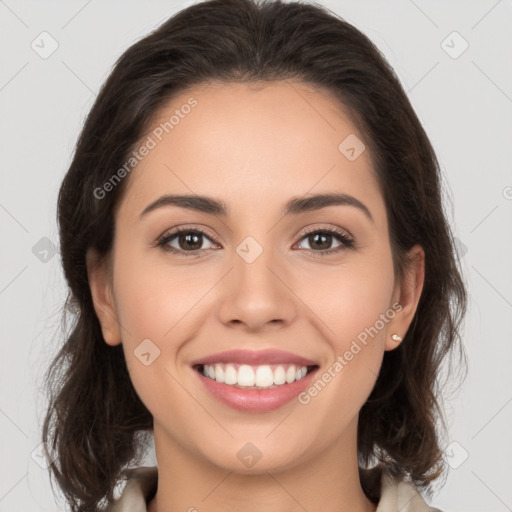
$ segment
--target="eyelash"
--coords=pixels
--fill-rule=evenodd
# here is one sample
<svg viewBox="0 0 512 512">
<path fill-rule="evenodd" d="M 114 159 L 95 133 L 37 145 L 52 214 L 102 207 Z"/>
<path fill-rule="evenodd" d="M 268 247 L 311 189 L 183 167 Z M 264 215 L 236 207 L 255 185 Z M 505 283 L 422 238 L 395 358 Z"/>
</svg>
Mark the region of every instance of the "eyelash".
<svg viewBox="0 0 512 512">
<path fill-rule="evenodd" d="M 304 233 L 299 240 L 299 242 L 306 238 L 312 234 L 321 234 L 333 236 L 341 242 L 340 246 L 326 250 L 298 249 L 302 251 L 312 252 L 317 256 L 322 257 L 348 249 L 354 248 L 354 240 L 340 230 L 333 228 L 314 228 Z M 197 256 L 199 252 L 209 249 L 199 249 L 191 251 L 186 251 L 174 248 L 168 245 L 170 241 L 184 233 L 191 234 L 198 234 L 203 236 L 218 244 L 214 239 L 201 229 L 195 228 L 184 227 L 172 232 L 164 234 L 157 242 L 157 246 L 168 252 L 177 253 L 186 257 L 193 256 Z"/>
</svg>

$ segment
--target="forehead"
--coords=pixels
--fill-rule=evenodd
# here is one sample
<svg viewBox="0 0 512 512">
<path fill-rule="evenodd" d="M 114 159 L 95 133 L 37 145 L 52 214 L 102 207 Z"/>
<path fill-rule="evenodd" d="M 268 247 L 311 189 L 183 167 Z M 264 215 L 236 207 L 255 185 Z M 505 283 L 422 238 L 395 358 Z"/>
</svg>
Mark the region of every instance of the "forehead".
<svg viewBox="0 0 512 512">
<path fill-rule="evenodd" d="M 341 192 L 353 195 L 366 202 L 373 203 L 376 217 L 381 216 L 384 207 L 368 150 L 363 135 L 358 131 L 333 95 L 310 84 L 282 81 L 251 84 L 235 83 L 212 83 L 195 86 L 175 96 L 158 111 L 142 141 L 152 139 L 152 147 L 131 173 L 124 201 L 141 205 L 165 193 L 198 194 L 221 198 L 235 210 L 273 204 L 280 206 L 291 196 L 331 192 Z"/>
</svg>

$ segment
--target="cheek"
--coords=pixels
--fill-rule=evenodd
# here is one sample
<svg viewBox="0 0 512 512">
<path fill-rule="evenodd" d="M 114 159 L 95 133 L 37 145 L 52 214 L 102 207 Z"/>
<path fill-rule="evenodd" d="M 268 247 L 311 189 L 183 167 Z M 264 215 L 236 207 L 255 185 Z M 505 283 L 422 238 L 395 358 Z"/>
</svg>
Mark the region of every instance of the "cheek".
<svg viewBox="0 0 512 512">
<path fill-rule="evenodd" d="M 194 270 L 183 270 L 178 267 L 171 269 L 163 263 L 142 255 L 135 255 L 119 258 L 115 276 L 116 306 L 119 318 L 125 328 L 125 337 L 124 341 L 130 344 L 137 344 L 145 338 L 153 339 L 158 344 L 168 340 L 181 322 L 193 308 L 208 287 L 209 282 L 214 282 L 213 276 L 194 275 Z"/>
<path fill-rule="evenodd" d="M 186 403 L 186 396 L 179 400 L 183 393 L 177 381 L 178 377 L 174 364 L 179 346 L 178 333 L 184 321 L 180 321 L 186 313 L 186 302 L 178 288 L 167 289 L 162 280 L 153 279 L 151 275 L 144 274 L 139 267 L 138 273 L 123 281 L 119 281 L 120 298 L 118 306 L 119 317 L 124 326 L 123 347 L 126 364 L 132 383 L 137 394 L 154 418 L 160 417 L 169 408 L 169 397 L 172 396 L 175 406 L 179 408 L 178 403 Z"/>
<path fill-rule="evenodd" d="M 136 251 L 118 243 L 116 250 L 116 256 L 114 262 L 114 283 L 117 318 L 120 325 L 123 348 L 127 366 L 137 391 L 144 393 L 144 389 L 157 389 L 156 382 L 163 377 L 159 375 L 165 371 L 163 364 L 164 341 L 172 336 L 172 328 L 183 314 L 180 310 L 180 306 L 183 302 L 182 290 L 179 281 L 172 287 L 168 287 L 162 278 L 162 271 Z"/>
<path fill-rule="evenodd" d="M 379 258 L 355 258 L 349 263 L 340 265 L 321 272 L 312 270 L 310 274 L 303 272 L 299 278 L 301 282 L 300 289 L 297 295 L 305 298 L 304 302 L 317 314 L 324 324 L 324 332 L 337 348 L 342 349 L 348 341 L 356 337 L 361 333 L 375 325 L 391 306 L 391 300 L 394 288 L 394 278 L 391 257 L 386 258 L 384 254 Z M 382 323 L 378 322 L 379 330 L 384 331 Z"/>
</svg>

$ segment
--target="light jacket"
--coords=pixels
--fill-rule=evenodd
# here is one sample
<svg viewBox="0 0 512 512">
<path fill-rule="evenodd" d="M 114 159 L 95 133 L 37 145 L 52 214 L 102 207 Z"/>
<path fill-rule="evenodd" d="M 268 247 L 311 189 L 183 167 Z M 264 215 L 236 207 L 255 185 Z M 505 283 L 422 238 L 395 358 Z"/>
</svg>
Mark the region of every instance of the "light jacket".
<svg viewBox="0 0 512 512">
<path fill-rule="evenodd" d="M 360 476 L 362 485 L 375 500 L 378 504 L 376 512 L 443 512 L 439 509 L 430 507 L 412 483 L 402 479 L 394 478 L 382 463 L 370 469 L 360 469 Z M 148 503 L 155 495 L 157 488 L 157 466 L 147 466 L 133 469 L 120 497 L 115 503 L 108 508 L 107 512 L 147 512 Z"/>
</svg>

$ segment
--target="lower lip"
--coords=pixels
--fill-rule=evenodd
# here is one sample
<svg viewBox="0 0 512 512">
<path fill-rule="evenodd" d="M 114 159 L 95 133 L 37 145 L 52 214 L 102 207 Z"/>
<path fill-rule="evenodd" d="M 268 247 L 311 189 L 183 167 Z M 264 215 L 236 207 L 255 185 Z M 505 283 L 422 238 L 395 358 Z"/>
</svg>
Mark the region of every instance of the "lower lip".
<svg viewBox="0 0 512 512">
<path fill-rule="evenodd" d="M 194 370 L 208 391 L 216 398 L 226 405 L 238 410 L 257 412 L 265 412 L 275 410 L 289 402 L 307 388 L 313 376 L 319 368 L 316 368 L 311 371 L 303 378 L 290 384 L 286 384 L 270 389 L 244 389 L 220 383 L 210 378 L 205 376 L 197 370 Z"/>
</svg>

